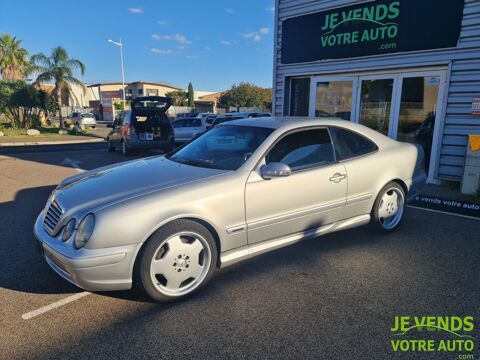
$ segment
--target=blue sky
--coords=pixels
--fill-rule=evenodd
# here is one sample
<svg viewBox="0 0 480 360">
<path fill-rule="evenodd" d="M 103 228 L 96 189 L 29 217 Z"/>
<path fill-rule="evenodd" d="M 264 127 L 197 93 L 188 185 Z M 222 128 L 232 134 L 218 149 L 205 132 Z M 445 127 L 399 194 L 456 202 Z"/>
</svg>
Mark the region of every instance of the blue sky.
<svg viewBox="0 0 480 360">
<path fill-rule="evenodd" d="M 117 41 L 121 36 L 124 46 L 126 81 L 145 80 L 166 82 L 185 88 L 191 80 L 196 90 L 215 91 L 229 88 L 232 84 L 246 81 L 267 87 L 272 85 L 274 0 L 210 0 L 206 1 L 190 0 L 173 0 L 69 1 L 50 0 L 46 1 L 12 1 L 0 0 L 0 34 L 7 32 L 23 40 L 23 46 L 32 54 L 40 52 L 49 53 L 53 47 L 60 45 L 66 48 L 71 57 L 77 58 L 86 64 L 87 68 L 83 79 L 86 83 L 116 81 L 121 80 L 119 48 L 107 42 L 108 37 Z"/>
</svg>

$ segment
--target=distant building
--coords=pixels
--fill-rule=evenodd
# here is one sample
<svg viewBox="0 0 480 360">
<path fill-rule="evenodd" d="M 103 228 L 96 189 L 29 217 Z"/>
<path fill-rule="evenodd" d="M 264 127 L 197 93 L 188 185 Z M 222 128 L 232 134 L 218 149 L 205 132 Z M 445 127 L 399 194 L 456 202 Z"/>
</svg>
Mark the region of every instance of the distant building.
<svg viewBox="0 0 480 360">
<path fill-rule="evenodd" d="M 206 95 L 200 96 L 196 99 L 195 100 L 195 106 L 198 108 L 204 109 L 206 111 L 204 112 L 209 112 L 216 113 L 217 111 L 217 107 L 219 102 L 219 98 L 223 95 L 223 92 L 216 92 L 214 93 L 210 93 Z"/>
</svg>

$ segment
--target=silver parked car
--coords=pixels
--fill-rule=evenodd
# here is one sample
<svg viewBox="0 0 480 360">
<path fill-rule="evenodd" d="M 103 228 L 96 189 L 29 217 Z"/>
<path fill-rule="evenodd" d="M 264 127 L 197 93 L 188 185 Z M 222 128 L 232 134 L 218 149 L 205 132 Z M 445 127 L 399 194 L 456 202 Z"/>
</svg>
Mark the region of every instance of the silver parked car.
<svg viewBox="0 0 480 360">
<path fill-rule="evenodd" d="M 91 128 L 95 129 L 97 124 L 96 125 L 96 120 L 94 115 L 93 113 L 77 112 L 73 112 L 71 115 L 64 119 L 64 126 L 75 126 L 75 125 L 79 126 L 83 129 L 87 128 Z"/>
<path fill-rule="evenodd" d="M 419 146 L 395 141 L 363 126 L 346 121 L 330 119 L 278 118 L 260 118 L 232 121 L 213 128 L 185 146 L 165 156 L 151 157 L 108 166 L 73 176 L 62 181 L 51 195 L 36 222 L 34 230 L 43 255 L 52 269 L 65 279 L 87 290 L 96 291 L 129 289 L 135 281 L 155 300 L 170 301 L 189 295 L 207 283 L 216 269 L 296 242 L 300 240 L 366 224 L 381 232 L 394 231 L 403 219 L 407 197 L 414 195 L 425 182 L 426 175 L 422 167 L 424 155 Z"/>
<path fill-rule="evenodd" d="M 183 142 L 187 142 L 191 140 L 207 130 L 210 125 L 206 117 L 202 118 L 195 118 L 183 118 L 173 121 L 172 125 L 174 129 L 175 135 L 175 142 L 181 143 Z"/>
</svg>

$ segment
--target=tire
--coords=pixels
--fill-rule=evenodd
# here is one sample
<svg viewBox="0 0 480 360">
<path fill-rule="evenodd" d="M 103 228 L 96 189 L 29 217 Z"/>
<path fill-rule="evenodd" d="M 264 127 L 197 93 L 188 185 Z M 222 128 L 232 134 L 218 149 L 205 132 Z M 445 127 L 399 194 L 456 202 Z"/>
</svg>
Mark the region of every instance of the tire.
<svg viewBox="0 0 480 360">
<path fill-rule="evenodd" d="M 377 233 L 389 233 L 395 231 L 400 226 L 405 214 L 406 206 L 406 195 L 404 189 L 397 182 L 390 182 L 382 188 L 375 201 L 371 214 L 370 228 Z"/>
<path fill-rule="evenodd" d="M 109 138 L 107 138 L 107 148 L 109 152 L 114 152 L 115 150 L 115 148 L 112 144 Z"/>
<path fill-rule="evenodd" d="M 127 156 L 131 154 L 131 149 L 129 148 L 124 140 L 121 140 L 121 153 L 125 156 Z"/>
<path fill-rule="evenodd" d="M 202 224 L 189 220 L 175 220 L 156 231 L 145 243 L 137 259 L 136 268 L 136 283 L 153 299 L 160 302 L 170 302 L 185 298 L 196 292 L 208 282 L 216 270 L 217 252 L 215 241 L 211 233 Z"/>
</svg>

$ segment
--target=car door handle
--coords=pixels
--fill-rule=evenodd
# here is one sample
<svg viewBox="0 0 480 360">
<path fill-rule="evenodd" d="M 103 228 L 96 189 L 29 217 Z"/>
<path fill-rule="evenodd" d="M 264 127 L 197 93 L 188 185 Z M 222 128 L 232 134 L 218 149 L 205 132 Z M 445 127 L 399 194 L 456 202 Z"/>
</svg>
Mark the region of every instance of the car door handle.
<svg viewBox="0 0 480 360">
<path fill-rule="evenodd" d="M 329 179 L 329 180 L 332 182 L 338 183 L 344 179 L 348 178 L 346 174 L 336 173 Z"/>
</svg>

